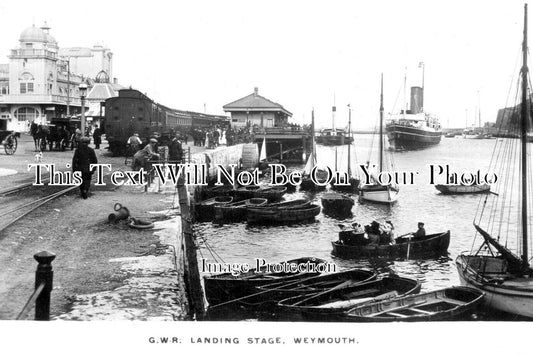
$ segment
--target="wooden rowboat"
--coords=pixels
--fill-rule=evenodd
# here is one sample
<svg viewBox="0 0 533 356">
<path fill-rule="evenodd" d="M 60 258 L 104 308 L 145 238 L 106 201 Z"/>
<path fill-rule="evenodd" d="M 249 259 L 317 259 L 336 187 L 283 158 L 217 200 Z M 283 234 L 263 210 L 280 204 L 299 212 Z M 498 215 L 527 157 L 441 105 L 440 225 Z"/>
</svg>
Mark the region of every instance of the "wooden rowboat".
<svg viewBox="0 0 533 356">
<path fill-rule="evenodd" d="M 197 220 L 202 221 L 208 221 L 214 218 L 214 210 L 215 206 L 225 205 L 230 203 L 233 201 L 233 197 L 229 196 L 216 196 L 218 197 L 211 198 L 200 202 L 194 206 L 195 216 Z"/>
<path fill-rule="evenodd" d="M 214 275 L 204 277 L 204 288 L 207 300 L 211 306 L 236 300 L 257 293 L 257 287 L 273 283 L 274 281 L 281 282 L 296 281 L 296 280 L 318 275 L 318 272 L 272 272 L 268 272 L 266 267 L 260 269 L 252 268 L 246 273 L 234 275 L 231 272 Z M 308 264 L 312 265 L 325 264 L 324 260 L 313 257 L 303 257 L 280 263 L 287 264 L 304 265 Z"/>
<path fill-rule="evenodd" d="M 214 215 L 216 221 L 238 221 L 246 219 L 246 211 L 248 207 L 258 207 L 266 205 L 268 202 L 268 200 L 264 198 L 252 198 L 246 200 L 222 205 L 218 205 L 214 207 Z"/>
<path fill-rule="evenodd" d="M 323 209 L 325 214 L 332 215 L 345 216 L 350 214 L 354 204 L 354 200 L 347 196 L 337 193 L 329 192 L 322 195 L 321 200 Z"/>
<path fill-rule="evenodd" d="M 369 244 L 361 239 L 353 244 L 347 242 L 353 237 L 357 237 L 353 230 L 339 231 L 339 240 L 332 242 L 333 254 L 340 257 L 351 258 L 382 258 L 405 259 L 446 255 L 450 240 L 450 231 L 433 234 L 415 238 L 408 236 L 397 238 L 395 244 L 387 244 L 383 245 L 375 244 Z"/>
<path fill-rule="evenodd" d="M 292 320 L 309 320 L 332 321 L 340 320 L 344 315 L 343 313 L 359 305 L 381 300 L 417 293 L 420 291 L 421 285 L 417 280 L 396 276 L 384 276 L 376 280 L 349 286 L 339 285 L 327 291 L 310 296 L 306 295 L 288 298 L 283 300 L 278 303 L 279 313 L 284 315 Z"/>
<path fill-rule="evenodd" d="M 292 223 L 311 220 L 320 213 L 321 207 L 314 204 L 310 204 L 305 206 L 296 206 L 284 208 L 282 207 L 271 207 L 247 208 L 247 223 Z"/>
<path fill-rule="evenodd" d="M 483 300 L 484 293 L 476 289 L 467 287 L 451 287 L 420 294 L 406 296 L 368 304 L 351 309 L 344 314 L 343 321 L 364 322 L 362 321 L 379 322 L 406 321 L 434 321 L 453 320 L 473 313 Z"/>
<path fill-rule="evenodd" d="M 283 186 L 267 186 L 251 185 L 238 188 L 239 189 L 234 190 L 234 196 L 239 200 L 243 200 L 253 198 L 263 198 L 267 199 L 271 202 L 276 202 L 281 200 L 283 195 L 287 192 L 287 188 Z"/>
<path fill-rule="evenodd" d="M 328 274 L 324 274 L 308 278 L 294 282 L 276 282 L 258 287 L 258 290 L 268 292 L 260 296 L 262 302 L 276 303 L 280 301 L 291 297 L 315 294 L 330 290 L 342 284 L 346 286 L 359 284 L 376 279 L 376 274 L 371 271 L 363 269 L 349 269 L 342 271 Z"/>
<path fill-rule="evenodd" d="M 486 184 L 475 184 L 473 185 L 435 185 L 435 188 L 443 194 L 468 194 L 489 193 L 490 191 L 490 185 Z"/>
</svg>

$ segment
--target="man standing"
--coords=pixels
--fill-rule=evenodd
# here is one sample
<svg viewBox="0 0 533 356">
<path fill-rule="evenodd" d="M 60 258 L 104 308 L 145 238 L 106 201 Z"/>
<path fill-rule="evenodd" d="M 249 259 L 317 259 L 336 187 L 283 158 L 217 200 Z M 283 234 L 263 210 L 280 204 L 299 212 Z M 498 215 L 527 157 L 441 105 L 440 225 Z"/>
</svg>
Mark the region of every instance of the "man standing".
<svg viewBox="0 0 533 356">
<path fill-rule="evenodd" d="M 90 141 L 89 137 L 82 137 L 80 140 L 80 146 L 75 150 L 74 155 L 72 161 L 72 172 L 81 171 L 82 184 L 80 186 L 80 192 L 83 199 L 87 199 L 92 177 L 92 175 L 96 169 L 94 167 L 92 170 L 89 168 L 91 164 L 97 164 L 97 160 L 96 155 L 94 150 L 88 146 Z"/>
<path fill-rule="evenodd" d="M 96 126 L 93 132 L 93 140 L 95 145 L 95 149 L 99 149 L 100 148 L 101 140 L 101 131 L 98 126 Z"/>
<path fill-rule="evenodd" d="M 182 144 L 180 140 L 180 132 L 176 133 L 169 145 L 169 160 L 173 163 L 181 163 L 183 150 L 182 149 Z"/>
</svg>

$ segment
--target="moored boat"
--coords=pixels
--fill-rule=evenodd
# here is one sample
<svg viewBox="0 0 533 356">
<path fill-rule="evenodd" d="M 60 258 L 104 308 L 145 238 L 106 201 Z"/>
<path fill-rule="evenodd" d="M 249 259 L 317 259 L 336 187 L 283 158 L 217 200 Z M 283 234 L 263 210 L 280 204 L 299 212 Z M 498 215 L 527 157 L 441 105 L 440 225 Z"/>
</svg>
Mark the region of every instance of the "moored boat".
<svg viewBox="0 0 533 356">
<path fill-rule="evenodd" d="M 393 149 L 406 150 L 420 149 L 439 144 L 442 136 L 442 130 L 438 119 L 434 116 L 424 112 L 424 79 L 422 79 L 422 87 L 411 87 L 410 106 L 410 111 L 405 107 L 398 116 L 390 120 L 386 127 L 389 143 Z M 423 71 L 424 69 L 424 63 L 419 63 Z"/>
<path fill-rule="evenodd" d="M 348 286 L 362 283 L 376 279 L 376 274 L 371 271 L 363 269 L 349 269 L 343 271 L 315 276 L 296 281 L 281 282 L 277 282 L 258 287 L 260 291 L 267 291 L 270 293 L 261 294 L 261 300 L 264 304 L 267 300 L 269 303 L 278 302 L 283 299 L 298 296 L 315 294 L 330 290 L 340 285 Z"/>
<path fill-rule="evenodd" d="M 337 321 L 343 318 L 343 313 L 359 305 L 420 292 L 421 284 L 417 280 L 398 276 L 391 275 L 381 277 L 376 280 L 349 286 L 338 285 L 325 292 L 312 295 L 306 295 L 293 297 L 282 300 L 277 304 L 279 313 L 294 320 L 304 320 Z"/>
<path fill-rule="evenodd" d="M 338 128 L 334 128 L 330 129 L 325 129 L 321 130 L 320 134 L 316 138 L 316 142 L 319 144 L 331 146 L 337 145 L 341 145 L 350 144 L 353 142 L 353 138 L 352 138 L 347 130 Z"/>
<path fill-rule="evenodd" d="M 350 214 L 353 206 L 354 206 L 354 200 L 348 196 L 333 192 L 329 192 L 322 195 L 321 200 L 322 205 L 324 212 L 329 215 L 342 216 L 346 216 Z"/>
<path fill-rule="evenodd" d="M 319 214 L 321 210 L 320 206 L 314 204 L 310 204 L 305 206 L 279 207 L 269 207 L 247 208 L 247 223 L 258 223 L 281 224 L 303 222 L 312 220 Z"/>
<path fill-rule="evenodd" d="M 490 193 L 490 184 L 484 184 L 462 185 L 446 185 L 439 184 L 434 187 L 443 194 L 469 194 L 486 193 Z"/>
<path fill-rule="evenodd" d="M 210 220 L 214 218 L 214 210 L 215 206 L 225 205 L 230 203 L 233 201 L 233 197 L 229 196 L 216 196 L 218 197 L 211 198 L 200 202 L 194 205 L 194 210 L 196 219 L 200 221 L 206 221 Z"/>
<path fill-rule="evenodd" d="M 363 322 L 386 322 L 403 321 L 407 322 L 420 321 L 433 321 L 456 320 L 460 318 L 464 318 L 475 312 L 477 308 L 483 301 L 484 293 L 476 289 L 460 286 L 456 287 L 450 287 L 424 293 L 409 295 L 368 304 L 350 309 L 342 317 L 342 321 Z"/>
<path fill-rule="evenodd" d="M 328 174 L 325 170 L 317 168 L 317 161 L 316 146 L 314 128 L 314 109 L 312 112 L 311 135 L 311 147 L 312 149 L 302 173 L 302 177 L 300 187 L 301 190 L 312 191 L 321 191 L 325 190 L 327 185 Z M 324 183 L 325 184 L 316 184 L 319 183 Z M 312 172 L 314 174 L 312 177 Z"/>
<path fill-rule="evenodd" d="M 271 202 L 275 202 L 281 200 L 283 195 L 287 192 L 287 188 L 283 186 L 252 185 L 244 186 L 234 190 L 234 196 L 239 200 L 243 200 L 253 198 L 265 198 Z"/>
<path fill-rule="evenodd" d="M 482 197 L 474 222 L 476 232 L 470 253 L 463 253 L 457 257 L 456 262 L 461 284 L 479 289 L 486 294 L 484 301 L 485 305 L 494 309 L 526 318 L 533 318 L 533 270 L 530 265 L 531 253 L 531 214 L 528 210 L 531 206 L 531 155 L 528 150 L 527 137 L 531 120 L 530 83 L 528 66 L 527 23 L 527 3 L 524 8 L 524 26 L 522 48 L 522 66 L 519 85 L 517 87 L 521 88 L 521 104 L 513 106 L 512 114 L 515 119 L 512 129 L 517 131 L 505 133 L 520 138 L 519 144 L 509 145 L 509 139 L 496 141 L 496 146 L 489 170 L 493 169 L 499 178 L 499 184 L 496 184 L 494 194 L 488 194 Z M 481 246 L 474 242 L 479 234 L 482 238 Z"/>
<path fill-rule="evenodd" d="M 274 264 L 269 264 L 270 267 L 251 268 L 247 273 L 233 274 L 231 272 L 213 275 L 204 277 L 204 287 L 206 298 L 211 307 L 223 303 L 235 301 L 237 299 L 257 293 L 257 287 L 273 283 L 275 281 L 294 281 L 319 274 L 317 266 L 326 263 L 324 260 L 313 257 L 303 257 Z M 291 265 L 298 267 L 303 266 L 303 272 L 299 272 L 299 267 L 294 272 L 286 270 L 290 267 L 283 267 Z M 280 272 L 273 272 L 275 265 L 282 266 L 283 270 Z"/>
<path fill-rule="evenodd" d="M 371 181 L 361 185 L 359 189 L 359 195 L 361 200 L 386 204 L 392 204 L 397 201 L 399 194 L 399 187 L 394 184 L 381 184 L 377 178 L 372 174 Z M 379 165 L 377 168 L 379 169 L 377 173 L 379 174 L 384 171 L 385 166 L 392 166 L 392 162 L 391 157 L 385 156 L 384 151 L 383 117 L 384 112 L 383 101 L 383 74 L 381 80 L 380 109 L 379 140 L 379 146 L 378 151 L 379 157 L 378 161 Z M 389 152 L 388 156 L 392 156 L 392 152 Z"/>
<path fill-rule="evenodd" d="M 245 200 L 222 205 L 215 206 L 214 209 L 215 220 L 220 222 L 221 221 L 236 221 L 245 220 L 246 216 L 246 209 L 249 207 L 257 207 L 266 205 L 268 202 L 268 200 L 264 198 L 253 198 Z"/>
</svg>

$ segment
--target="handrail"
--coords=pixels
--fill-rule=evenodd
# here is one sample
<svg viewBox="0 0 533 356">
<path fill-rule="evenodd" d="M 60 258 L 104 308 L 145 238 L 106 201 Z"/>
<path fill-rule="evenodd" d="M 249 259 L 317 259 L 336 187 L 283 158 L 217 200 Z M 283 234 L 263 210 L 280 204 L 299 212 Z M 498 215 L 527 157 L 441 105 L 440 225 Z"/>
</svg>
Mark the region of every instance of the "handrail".
<svg viewBox="0 0 533 356">
<path fill-rule="evenodd" d="M 35 289 L 34 291 L 17 317 L 16 320 L 22 319 L 29 311 L 32 305 L 35 303 L 35 316 L 34 320 L 46 321 L 50 320 L 50 297 L 53 286 L 53 272 L 51 263 L 56 258 L 55 254 L 45 251 L 37 253 L 33 256 L 38 263 L 37 269 L 35 275 Z"/>
</svg>

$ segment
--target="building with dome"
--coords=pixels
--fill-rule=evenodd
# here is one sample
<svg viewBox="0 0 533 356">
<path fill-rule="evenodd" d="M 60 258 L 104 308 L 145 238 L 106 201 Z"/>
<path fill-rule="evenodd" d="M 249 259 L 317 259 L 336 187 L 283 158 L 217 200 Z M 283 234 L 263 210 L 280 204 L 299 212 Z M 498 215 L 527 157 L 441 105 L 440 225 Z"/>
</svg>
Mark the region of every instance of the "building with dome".
<svg viewBox="0 0 533 356">
<path fill-rule="evenodd" d="M 45 124 L 55 117 L 63 117 L 81 114 L 81 106 L 79 86 L 82 82 L 88 83 L 89 88 L 87 96 L 90 96 L 96 83 L 106 81 L 106 86 L 111 87 L 107 94 L 113 96 L 117 95 L 119 86 L 114 79 L 111 84 L 112 70 L 112 52 L 103 46 L 97 45 L 92 48 L 77 47 L 67 48 L 60 48 L 57 41 L 50 33 L 50 28 L 46 23 L 40 27 L 31 26 L 23 30 L 19 38 L 19 45 L 10 52 L 8 64 L 0 64 L 0 130 L 28 131 L 31 122 Z M 94 102 L 97 98 L 104 100 L 102 90 L 98 89 L 92 97 Z"/>
</svg>

